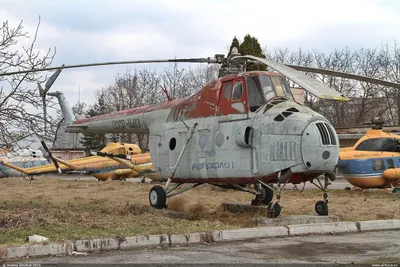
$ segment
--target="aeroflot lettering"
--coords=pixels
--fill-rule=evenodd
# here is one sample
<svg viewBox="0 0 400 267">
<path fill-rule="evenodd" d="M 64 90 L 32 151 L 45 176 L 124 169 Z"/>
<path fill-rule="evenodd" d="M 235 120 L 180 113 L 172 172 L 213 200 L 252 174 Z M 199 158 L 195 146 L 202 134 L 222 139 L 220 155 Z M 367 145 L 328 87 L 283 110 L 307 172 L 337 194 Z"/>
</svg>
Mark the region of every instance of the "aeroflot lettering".
<svg viewBox="0 0 400 267">
<path fill-rule="evenodd" d="M 231 168 L 234 169 L 234 163 L 236 162 L 209 162 L 205 163 L 201 163 L 197 164 L 196 163 L 192 165 L 192 170 L 197 169 L 195 170 L 208 169 L 219 169 L 223 168 L 227 169 Z"/>
<path fill-rule="evenodd" d="M 128 118 L 130 119 L 120 120 L 113 120 L 112 123 L 112 128 L 117 129 L 123 129 L 127 127 L 136 128 L 141 128 L 141 124 L 140 123 L 139 118 Z"/>
</svg>

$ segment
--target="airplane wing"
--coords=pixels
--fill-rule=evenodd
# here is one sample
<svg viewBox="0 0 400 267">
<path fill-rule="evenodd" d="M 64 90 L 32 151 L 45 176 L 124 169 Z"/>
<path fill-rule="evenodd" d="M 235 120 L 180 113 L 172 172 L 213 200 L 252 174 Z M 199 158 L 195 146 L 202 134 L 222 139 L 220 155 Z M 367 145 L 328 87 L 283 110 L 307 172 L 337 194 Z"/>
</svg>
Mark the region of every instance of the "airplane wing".
<svg viewBox="0 0 400 267">
<path fill-rule="evenodd" d="M 347 101 L 351 99 L 346 97 L 339 92 L 329 87 L 323 83 L 312 78 L 299 71 L 298 71 L 293 68 L 288 66 L 281 63 L 270 60 L 249 55 L 243 56 L 237 56 L 232 59 L 249 59 L 258 61 L 264 64 L 269 66 L 296 83 L 317 97 L 323 99 L 329 99 L 334 100 Z"/>
</svg>

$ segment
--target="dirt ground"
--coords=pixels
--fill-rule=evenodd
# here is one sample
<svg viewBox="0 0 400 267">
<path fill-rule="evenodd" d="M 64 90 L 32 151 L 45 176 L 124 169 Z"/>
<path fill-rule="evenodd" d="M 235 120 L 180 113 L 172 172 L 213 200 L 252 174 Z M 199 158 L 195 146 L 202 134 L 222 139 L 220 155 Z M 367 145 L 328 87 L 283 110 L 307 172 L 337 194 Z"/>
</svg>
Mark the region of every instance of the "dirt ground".
<svg viewBox="0 0 400 267">
<path fill-rule="evenodd" d="M 247 193 L 223 189 L 208 185 L 203 185 L 170 199 L 166 210 L 158 210 L 151 208 L 148 199 L 148 192 L 154 184 L 147 183 L 143 184 L 121 181 L 100 182 L 91 180 L 66 180 L 42 177 L 30 182 L 22 178 L 0 179 L 0 244 L 24 243 L 29 235 L 37 234 L 45 236 L 53 240 L 69 240 L 96 237 L 107 237 L 130 236 L 141 234 L 183 233 L 255 226 L 253 219 L 266 216 L 260 213 L 249 213 L 237 214 L 223 211 L 221 204 L 225 202 L 250 202 L 253 196 Z M 349 191 L 338 189 L 329 191 L 329 215 L 338 215 L 341 221 L 388 219 L 400 219 L 400 195 L 378 191 Z M 306 190 L 300 194 L 290 186 L 281 194 L 282 215 L 299 215 L 304 214 L 315 215 L 314 204 L 323 197 L 320 190 Z"/>
</svg>

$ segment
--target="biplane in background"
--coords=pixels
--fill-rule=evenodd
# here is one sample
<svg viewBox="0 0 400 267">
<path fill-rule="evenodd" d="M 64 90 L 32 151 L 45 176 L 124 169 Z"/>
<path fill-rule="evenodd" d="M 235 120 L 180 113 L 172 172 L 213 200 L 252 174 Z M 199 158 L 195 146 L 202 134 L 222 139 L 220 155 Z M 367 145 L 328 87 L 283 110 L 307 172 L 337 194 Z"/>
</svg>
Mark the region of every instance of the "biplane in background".
<svg viewBox="0 0 400 267">
<path fill-rule="evenodd" d="M 126 144 L 115 142 L 108 143 L 100 152 L 94 152 L 95 156 L 84 157 L 68 161 L 54 157 L 48 149 L 43 141 L 42 144 L 54 163 L 28 168 L 22 168 L 3 161 L 0 164 L 31 177 L 33 176 L 56 173 L 75 171 L 93 176 L 99 180 L 108 180 L 123 179 L 137 177 L 147 177 L 151 179 L 157 180 L 157 175 L 151 162 L 151 158 L 149 153 L 142 154 L 140 148 L 134 144 Z"/>
<path fill-rule="evenodd" d="M 340 149 L 340 157 L 337 166 L 344 177 L 349 183 L 358 188 L 364 189 L 373 188 L 392 188 L 392 193 L 400 193 L 400 136 L 395 134 L 390 133 L 383 131 L 383 122 L 376 119 L 372 122 L 372 129 L 367 130 L 364 136 L 357 141 L 354 146 Z"/>
<path fill-rule="evenodd" d="M 149 147 L 154 168 L 160 178 L 167 179 L 165 186 L 157 185 L 153 186 L 149 193 L 149 201 L 153 208 L 164 208 L 168 198 L 205 183 L 247 192 L 255 195 L 252 205 L 268 204 L 268 216 L 277 217 L 281 211 L 279 203 L 282 188 L 288 183 L 296 184 L 309 181 L 323 191 L 323 200 L 316 202 L 315 209 L 319 215 L 328 215 L 328 203 L 327 186 L 335 177 L 333 171 L 338 161 L 340 151 L 338 137 L 332 124 L 320 114 L 294 101 L 286 77 L 319 98 L 344 101 L 349 100 L 338 92 L 322 83 L 300 72 L 305 71 L 356 79 L 400 88 L 399 84 L 343 73 L 300 66 L 289 66 L 266 59 L 247 55 L 241 56 L 235 47 L 230 56 L 219 55 L 209 58 L 200 58 L 111 62 L 64 66 L 60 68 L 72 68 L 119 64 L 178 62 L 209 63 L 223 64 L 226 75 L 207 85 L 191 96 L 154 105 L 144 106 L 76 121 L 67 127 L 68 132 L 97 133 L 126 133 L 149 134 Z M 258 71 L 246 72 L 244 68 L 248 64 L 259 64 L 268 66 L 276 71 Z M 31 72 L 56 69 L 61 67 L 27 70 L 22 72 Z M 325 177 L 323 184 L 318 178 L 322 173 Z M 254 190 L 242 184 L 255 184 Z M 8 75 L 22 71 L 0 74 Z M 270 184 L 277 183 L 276 189 Z M 276 199 L 272 201 L 275 191 Z"/>
</svg>

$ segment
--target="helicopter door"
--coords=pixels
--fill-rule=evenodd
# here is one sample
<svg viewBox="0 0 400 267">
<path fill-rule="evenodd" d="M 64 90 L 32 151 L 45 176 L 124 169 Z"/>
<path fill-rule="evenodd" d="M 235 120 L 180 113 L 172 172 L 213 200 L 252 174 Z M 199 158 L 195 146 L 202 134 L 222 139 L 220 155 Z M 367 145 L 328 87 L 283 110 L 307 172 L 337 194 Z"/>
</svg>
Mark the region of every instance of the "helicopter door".
<svg viewBox="0 0 400 267">
<path fill-rule="evenodd" d="M 244 84 L 244 79 L 238 79 L 224 82 L 222 86 L 221 95 L 220 93 L 219 101 L 220 115 L 237 114 L 248 114 L 248 108 L 246 104 L 246 96 Z"/>
</svg>

